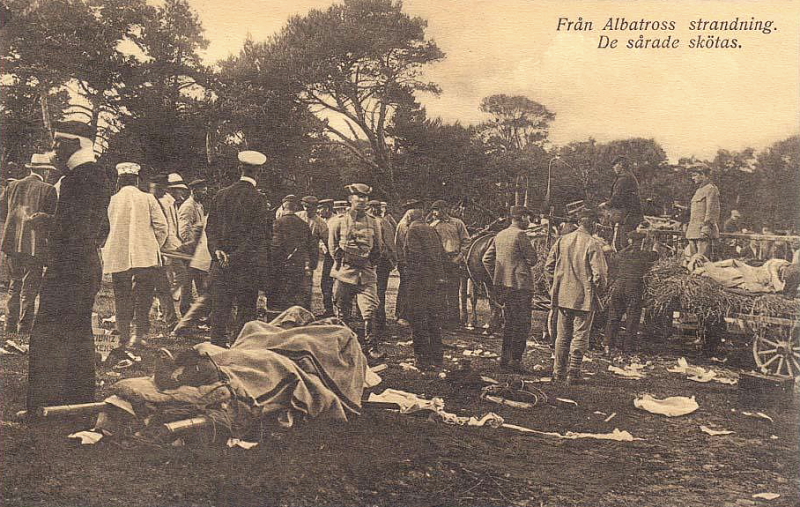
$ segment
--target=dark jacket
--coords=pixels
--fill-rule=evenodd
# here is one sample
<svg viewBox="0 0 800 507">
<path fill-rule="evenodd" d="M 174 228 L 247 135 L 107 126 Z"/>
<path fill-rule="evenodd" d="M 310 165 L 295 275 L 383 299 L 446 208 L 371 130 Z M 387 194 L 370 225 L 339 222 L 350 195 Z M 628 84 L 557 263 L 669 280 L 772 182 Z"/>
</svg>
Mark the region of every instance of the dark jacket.
<svg viewBox="0 0 800 507">
<path fill-rule="evenodd" d="M 408 290 L 409 300 L 412 305 L 422 304 L 432 308 L 440 308 L 442 298 L 438 294 L 438 290 L 444 277 L 444 264 L 446 256 L 439 237 L 434 229 L 422 221 L 416 221 L 409 224 L 404 249 L 404 256 L 407 262 Z"/>
<path fill-rule="evenodd" d="M 267 218 L 269 212 L 267 199 L 249 182 L 240 180 L 232 185 L 220 190 L 210 205 L 208 212 L 206 230 L 209 252 L 213 255 L 216 250 L 221 250 L 228 254 L 231 265 L 248 264 L 263 268 L 271 234 Z"/>
<path fill-rule="evenodd" d="M 273 226 L 272 251 L 272 258 L 277 265 L 290 268 L 304 269 L 307 262 L 311 270 L 315 269 L 318 261 L 318 241 L 312 234 L 309 225 L 295 214 L 291 213 L 280 217 L 275 222 Z"/>
<path fill-rule="evenodd" d="M 32 174 L 25 178 L 11 183 L 0 199 L 0 220 L 3 224 L 2 235 L 2 251 L 8 255 L 21 254 L 29 255 L 43 260 L 46 255 L 47 239 L 49 229 L 48 224 L 43 221 L 38 223 L 30 222 L 28 218 L 39 211 L 51 216 L 55 214 L 58 198 L 55 188 L 42 180 L 39 176 Z"/>
<path fill-rule="evenodd" d="M 616 178 L 613 184 L 611 198 L 609 202 L 609 209 L 621 211 L 623 224 L 634 226 L 643 221 L 642 205 L 640 200 L 638 182 L 633 174 L 629 172 L 624 172 Z"/>
<path fill-rule="evenodd" d="M 621 288 L 629 292 L 635 291 L 641 293 L 644 289 L 644 277 L 658 258 L 657 252 L 641 250 L 637 245 L 630 245 L 612 257 L 610 269 L 610 275 L 614 288 Z"/>
</svg>

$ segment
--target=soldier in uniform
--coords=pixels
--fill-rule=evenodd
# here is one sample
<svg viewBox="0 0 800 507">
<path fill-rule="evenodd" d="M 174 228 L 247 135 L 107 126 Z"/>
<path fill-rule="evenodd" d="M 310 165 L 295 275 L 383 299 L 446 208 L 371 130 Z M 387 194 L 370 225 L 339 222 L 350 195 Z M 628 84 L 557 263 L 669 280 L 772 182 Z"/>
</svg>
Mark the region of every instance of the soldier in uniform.
<svg viewBox="0 0 800 507">
<path fill-rule="evenodd" d="M 348 210 L 330 225 L 329 236 L 329 243 L 335 263 L 331 273 L 336 281 L 334 287 L 334 301 L 338 317 L 347 321 L 349 317 L 354 297 L 364 321 L 364 336 L 362 344 L 371 360 L 378 360 L 384 357 L 378 348 L 379 338 L 376 332 L 374 320 L 378 304 L 376 265 L 380 259 L 382 243 L 381 228 L 376 219 L 367 213 L 367 202 L 372 190 L 367 184 L 356 183 L 347 186 L 349 206 Z"/>
</svg>

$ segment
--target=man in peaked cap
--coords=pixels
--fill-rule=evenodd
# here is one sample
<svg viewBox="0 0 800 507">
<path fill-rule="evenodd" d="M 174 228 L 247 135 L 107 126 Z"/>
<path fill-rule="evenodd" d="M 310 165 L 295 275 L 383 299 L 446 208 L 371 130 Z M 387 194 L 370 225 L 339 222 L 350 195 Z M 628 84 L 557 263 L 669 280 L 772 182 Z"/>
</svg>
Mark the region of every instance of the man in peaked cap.
<svg viewBox="0 0 800 507">
<path fill-rule="evenodd" d="M 375 321 L 377 334 L 381 336 L 385 333 L 386 327 L 386 319 L 385 300 L 389 277 L 397 262 L 397 257 L 395 243 L 395 238 L 396 228 L 384 216 L 384 208 L 381 201 L 373 200 L 368 203 L 370 213 L 376 220 L 381 228 L 381 236 L 383 240 L 381 247 L 381 257 L 376 267 L 378 297 L 379 303 L 376 313 Z"/>
<path fill-rule="evenodd" d="M 614 248 L 620 250 L 625 247 L 627 233 L 633 230 L 644 220 L 638 182 L 630 167 L 630 162 L 626 156 L 617 156 L 612 162 L 612 169 L 616 176 L 613 184 L 610 200 L 600 206 L 609 210 L 609 216 L 615 227 Z"/>
<path fill-rule="evenodd" d="M 459 304 L 459 295 L 462 271 L 465 265 L 466 256 L 471 242 L 469 233 L 463 221 L 456 217 L 450 216 L 447 201 L 437 200 L 431 206 L 431 216 L 433 220 L 430 225 L 435 229 L 441 240 L 448 262 L 445 263 L 445 275 L 446 283 L 444 294 L 443 328 L 457 328 L 461 320 Z"/>
<path fill-rule="evenodd" d="M 326 220 L 319 214 L 322 203 L 316 196 L 306 196 L 301 199 L 303 210 L 296 214 L 300 218 L 309 226 L 315 246 L 315 251 L 311 252 L 312 257 L 316 257 L 317 261 L 312 263 L 315 267 L 318 263 L 319 250 L 322 250 L 324 256 L 328 256 L 327 239 L 328 241 L 328 226 Z M 313 280 L 308 278 L 307 282 L 309 285 L 306 290 L 307 297 L 309 298 L 307 307 L 310 311 L 310 306 Z M 325 275 L 324 268 L 320 285 L 322 291 Z M 326 205 L 328 201 L 332 204 L 333 200 L 326 200 Z M 330 271 L 328 269 L 327 276 L 329 278 Z M 332 258 L 330 265 L 332 268 Z M 323 269 L 325 264 L 323 261 Z M 326 306 L 326 314 L 328 309 Z M 330 309 L 332 312 L 332 305 Z"/>
<path fill-rule="evenodd" d="M 333 291 L 334 280 L 331 276 L 331 272 L 334 262 L 328 242 L 328 232 L 321 238 L 323 257 L 322 271 L 320 279 L 320 287 L 322 295 L 324 311 L 324 317 L 334 316 Z M 323 199 L 319 201 L 319 216 L 326 222 L 326 231 L 329 231 L 331 222 L 339 216 L 333 213 L 334 199 Z"/>
<path fill-rule="evenodd" d="M 64 170 L 59 199 L 48 240 L 49 260 L 40 296 L 40 302 L 30 339 L 28 396 L 28 411 L 33 414 L 40 406 L 93 402 L 95 393 L 95 352 L 91 317 L 95 296 L 100 287 L 101 277 L 101 265 L 98 249 L 107 236 L 109 228 L 107 210 L 110 199 L 111 187 L 105 171 L 95 160 L 93 149 L 94 131 L 90 125 L 74 122 L 65 122 L 56 126 L 54 136 L 55 165 Z"/>
<path fill-rule="evenodd" d="M 700 163 L 690 167 L 691 178 L 698 187 L 691 201 L 690 208 L 690 216 L 685 235 L 686 239 L 689 240 L 690 255 L 701 254 L 711 260 L 715 260 L 715 244 L 719 237 L 720 203 L 719 190 L 712 180 L 710 166 Z"/>
<path fill-rule="evenodd" d="M 504 305 L 504 314 L 505 320 L 500 365 L 513 371 L 524 372 L 522 362 L 531 326 L 531 302 L 533 294 L 533 281 L 530 269 L 537 263 L 537 255 L 525 232 L 530 224 L 530 212 L 524 206 L 512 206 L 510 210 L 511 225 L 499 232 L 483 256 L 482 261 L 488 273 L 492 275 L 493 284 L 498 298 Z"/>
<path fill-rule="evenodd" d="M 153 195 L 160 206 L 167 222 L 167 237 L 161 246 L 161 250 L 177 251 L 182 243 L 178 237 L 177 213 L 174 207 L 174 198 L 167 193 L 168 175 L 161 173 L 151 175 L 149 182 L 149 192 Z M 170 280 L 171 259 L 162 255 L 162 261 L 154 276 L 155 296 L 158 301 L 162 313 L 161 317 L 168 329 L 172 329 L 178 321 Z"/>
<path fill-rule="evenodd" d="M 598 303 L 600 295 L 606 288 L 608 270 L 603 250 L 598 241 L 592 237 L 598 216 L 592 210 L 583 210 L 579 215 L 579 226 L 577 230 L 560 238 L 549 253 L 545 266 L 545 274 L 551 282 L 551 306 L 558 309 L 556 346 L 553 373 L 555 379 L 575 383 L 581 382 L 581 366 L 583 356 L 589 345 L 589 337 L 595 312 L 599 307 Z"/>
<path fill-rule="evenodd" d="M 282 310 L 298 304 L 311 311 L 311 295 L 313 270 L 317 267 L 319 252 L 319 238 L 315 237 L 309 224 L 298 215 L 300 204 L 297 200 L 288 200 L 283 215 L 275 221 L 273 227 L 272 250 L 272 263 L 275 270 L 274 280 L 277 285 L 274 292 L 276 301 L 269 306 Z M 316 209 L 316 198 L 305 198 L 306 210 Z M 312 218 L 318 218 L 315 214 Z"/>
<path fill-rule="evenodd" d="M 378 305 L 376 265 L 380 258 L 382 245 L 381 228 L 375 219 L 367 213 L 367 202 L 372 190 L 370 186 L 360 183 L 345 186 L 349 196 L 350 207 L 343 215 L 330 224 L 329 243 L 335 262 L 331 275 L 336 279 L 334 287 L 334 301 L 338 316 L 344 320 L 349 320 L 354 297 L 364 321 L 364 336 L 362 345 L 371 360 L 378 360 L 384 357 L 378 348 L 379 338 L 376 333 L 374 322 L 375 315 Z"/>
<path fill-rule="evenodd" d="M 11 182 L 0 198 L 0 224 L 2 224 L 2 251 L 5 255 L 9 276 L 8 296 L 5 328 L 7 333 L 30 333 L 34 318 L 35 308 L 35 301 L 40 289 L 47 250 L 48 227 L 45 222 L 55 214 L 58 197 L 54 187 L 45 182 L 47 172 L 55 169 L 47 155 L 41 154 L 32 154 L 31 163 L 25 166 L 31 171 L 27 177 Z"/>
<path fill-rule="evenodd" d="M 282 198 L 281 205 L 276 211 L 275 216 L 276 220 L 285 214 L 291 202 L 299 206 L 299 200 L 297 196 L 293 194 L 289 194 Z"/>
<path fill-rule="evenodd" d="M 207 184 L 205 179 L 196 179 L 189 183 L 190 195 L 183 203 L 178 210 L 178 234 L 181 244 L 178 251 L 194 255 L 204 233 L 206 216 L 206 212 L 204 207 L 207 194 Z M 191 306 L 193 299 L 193 284 L 200 296 L 206 293 L 207 274 L 210 267 L 210 258 L 207 266 L 196 267 L 190 264 L 186 266 L 187 271 L 181 293 L 180 310 L 182 315 L 186 314 Z"/>
<path fill-rule="evenodd" d="M 232 308 L 237 307 L 235 328 L 232 335 L 237 336 L 246 322 L 256 319 L 257 313 L 258 291 L 265 269 L 271 235 L 271 231 L 265 219 L 269 210 L 267 199 L 256 188 L 258 175 L 262 166 L 266 161 L 266 156 L 256 151 L 243 151 L 238 154 L 240 177 L 239 181 L 219 191 L 209 207 L 206 230 L 209 251 L 212 255 L 211 273 L 212 289 L 211 342 L 217 345 L 228 346 L 228 324 Z"/>
<path fill-rule="evenodd" d="M 167 236 L 167 222 L 160 205 L 152 194 L 143 192 L 138 188 L 140 165 L 129 162 L 116 165 L 119 191 L 112 196 L 108 209 L 110 230 L 102 251 L 104 274 L 111 274 L 114 292 L 116 324 L 120 337 L 120 345 L 134 347 L 144 343 L 144 338 L 149 330 L 149 313 L 152 302 L 156 276 L 161 263 L 160 248 Z M 132 334 L 130 327 L 132 321 L 134 325 Z"/>
<path fill-rule="evenodd" d="M 409 323 L 411 315 L 409 310 L 408 289 L 407 263 L 405 253 L 408 229 L 416 214 L 423 214 L 423 201 L 416 199 L 412 199 L 404 203 L 402 207 L 404 214 L 396 228 L 395 237 L 395 243 L 397 258 L 397 267 L 400 278 L 396 300 L 395 309 L 395 314 L 398 324 L 406 327 Z"/>
</svg>

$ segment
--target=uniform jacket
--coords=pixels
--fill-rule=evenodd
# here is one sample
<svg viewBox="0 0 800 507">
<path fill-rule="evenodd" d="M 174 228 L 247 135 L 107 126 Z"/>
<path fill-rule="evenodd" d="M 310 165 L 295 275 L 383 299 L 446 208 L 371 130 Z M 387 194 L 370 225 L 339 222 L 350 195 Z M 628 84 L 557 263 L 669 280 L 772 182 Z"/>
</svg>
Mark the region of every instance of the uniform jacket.
<svg viewBox="0 0 800 507">
<path fill-rule="evenodd" d="M 189 252 L 193 252 L 198 244 L 204 227 L 205 219 L 205 214 L 203 205 L 195 200 L 191 195 L 179 208 L 177 217 L 178 225 L 178 235 L 182 245 L 181 249 Z"/>
<path fill-rule="evenodd" d="M 43 260 L 46 254 L 48 231 L 47 221 L 37 223 L 26 221 L 30 216 L 38 212 L 46 213 L 51 216 L 55 214 L 58 198 L 54 186 L 44 182 L 37 174 L 32 174 L 22 179 L 11 183 L 3 194 L 0 200 L 0 220 L 3 224 L 2 235 L 2 252 L 10 255 L 19 254 L 29 255 Z"/>
<path fill-rule="evenodd" d="M 537 263 L 537 256 L 524 230 L 513 224 L 507 228 L 499 232 L 485 253 L 482 259 L 484 266 L 491 275 L 495 286 L 500 286 L 517 290 L 533 291 L 533 283 L 530 269 Z"/>
<path fill-rule="evenodd" d="M 691 201 L 689 223 L 686 232 L 686 239 L 704 239 L 705 237 L 701 232 L 702 225 L 709 224 L 711 229 L 710 238 L 719 238 L 720 201 L 718 188 L 712 183 L 708 183 L 697 189 Z"/>
<path fill-rule="evenodd" d="M 409 298 L 412 306 L 421 305 L 440 309 L 443 298 L 439 297 L 438 290 L 445 275 L 444 270 L 445 254 L 438 236 L 434 230 L 422 220 L 417 220 L 407 226 L 407 240 L 404 245 L 404 257 L 407 261 L 408 290 Z"/>
<path fill-rule="evenodd" d="M 272 242 L 272 257 L 277 267 L 305 269 L 307 263 L 311 269 L 315 269 L 318 261 L 319 253 L 318 244 L 319 240 L 314 237 L 308 224 L 295 214 L 291 212 L 283 215 L 274 222 Z"/>
<path fill-rule="evenodd" d="M 629 225 L 637 225 L 643 220 L 643 216 L 638 183 L 635 177 L 632 173 L 626 171 L 617 177 L 612 186 L 612 192 L 609 207 L 613 209 L 620 210 L 622 214 L 623 223 Z"/>
<path fill-rule="evenodd" d="M 167 237 L 167 221 L 154 195 L 143 192 L 133 185 L 123 186 L 111 199 L 108 209 L 110 230 L 102 251 L 103 257 L 103 273 L 123 272 L 130 269 L 160 266 L 160 249 Z"/>
<path fill-rule="evenodd" d="M 586 230 L 580 229 L 560 237 L 550 250 L 545 266 L 545 272 L 552 281 L 551 286 L 551 300 L 552 306 L 584 311 L 589 311 L 597 308 L 596 299 L 601 291 L 605 289 L 607 283 L 608 269 L 604 254 L 599 243 Z"/>
<path fill-rule="evenodd" d="M 240 264 L 244 265 L 249 264 L 263 268 L 265 263 L 271 237 L 271 228 L 267 218 L 269 212 L 267 199 L 248 181 L 241 180 L 221 190 L 212 201 L 208 211 L 206 231 L 209 251 L 212 255 L 217 250 L 221 250 L 228 254 L 232 265 Z"/>
<path fill-rule="evenodd" d="M 377 283 L 376 264 L 381 255 L 381 246 L 383 242 L 381 234 L 382 230 L 375 218 L 365 213 L 357 213 L 350 210 L 329 222 L 329 243 L 335 263 L 330 275 L 344 283 L 357 284 L 368 284 Z"/>
<path fill-rule="evenodd" d="M 313 218 L 309 219 L 307 212 L 304 210 L 296 213 L 296 216 L 300 218 L 309 226 L 312 235 L 317 242 L 322 242 L 327 252 L 327 244 L 329 232 L 328 229 L 328 222 L 316 213 Z"/>
</svg>

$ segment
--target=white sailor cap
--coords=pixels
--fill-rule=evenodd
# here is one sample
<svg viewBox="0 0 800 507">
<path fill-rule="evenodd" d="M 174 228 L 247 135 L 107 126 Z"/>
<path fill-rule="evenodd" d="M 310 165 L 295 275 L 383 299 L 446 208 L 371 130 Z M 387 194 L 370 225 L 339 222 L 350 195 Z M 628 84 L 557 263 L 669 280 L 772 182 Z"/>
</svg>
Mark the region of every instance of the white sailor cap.
<svg viewBox="0 0 800 507">
<path fill-rule="evenodd" d="M 132 162 L 123 162 L 116 165 L 116 170 L 118 175 L 130 174 L 134 175 L 138 175 L 141 169 L 140 165 Z"/>
<path fill-rule="evenodd" d="M 265 155 L 257 151 L 249 150 L 247 151 L 243 151 L 238 153 L 238 159 L 241 164 L 256 166 L 262 165 L 266 162 L 267 158 Z"/>
</svg>

